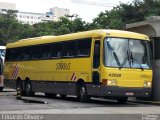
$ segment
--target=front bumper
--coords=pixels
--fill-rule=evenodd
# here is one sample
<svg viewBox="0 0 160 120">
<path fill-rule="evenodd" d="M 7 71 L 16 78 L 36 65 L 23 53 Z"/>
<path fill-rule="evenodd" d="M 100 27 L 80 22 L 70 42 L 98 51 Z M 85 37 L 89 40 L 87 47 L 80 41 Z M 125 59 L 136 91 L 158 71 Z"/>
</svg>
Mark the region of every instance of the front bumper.
<svg viewBox="0 0 160 120">
<path fill-rule="evenodd" d="M 149 88 L 131 88 L 125 87 L 109 86 L 102 86 L 101 89 L 101 96 L 108 97 L 150 97 L 151 95 L 151 90 L 153 89 Z"/>
</svg>

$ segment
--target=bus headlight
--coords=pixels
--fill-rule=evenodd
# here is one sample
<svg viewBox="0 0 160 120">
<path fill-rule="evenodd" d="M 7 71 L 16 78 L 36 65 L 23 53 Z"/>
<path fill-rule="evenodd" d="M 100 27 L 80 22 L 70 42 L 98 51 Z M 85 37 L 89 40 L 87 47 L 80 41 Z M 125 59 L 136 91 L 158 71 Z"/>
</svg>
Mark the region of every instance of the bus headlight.
<svg viewBox="0 0 160 120">
<path fill-rule="evenodd" d="M 144 82 L 144 87 L 151 87 L 152 83 L 147 81 Z"/>
<path fill-rule="evenodd" d="M 117 85 L 117 80 L 108 80 L 107 83 L 107 85 Z"/>
</svg>

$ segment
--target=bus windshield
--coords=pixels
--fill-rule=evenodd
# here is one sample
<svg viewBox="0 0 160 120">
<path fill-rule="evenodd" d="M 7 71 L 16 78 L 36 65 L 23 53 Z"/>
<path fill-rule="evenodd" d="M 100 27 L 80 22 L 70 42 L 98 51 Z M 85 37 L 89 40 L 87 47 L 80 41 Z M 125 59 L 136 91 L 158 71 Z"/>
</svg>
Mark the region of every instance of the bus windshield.
<svg viewBox="0 0 160 120">
<path fill-rule="evenodd" d="M 1 57 L 5 57 L 5 49 L 0 49 L 0 55 Z"/>
<path fill-rule="evenodd" d="M 121 38 L 106 38 L 104 42 L 105 53 L 104 58 L 105 56 L 104 62 L 105 66 L 114 67 L 124 68 L 122 67 L 130 68 L 134 68 L 147 69 L 151 67 L 150 56 L 150 51 L 149 42 L 144 40 L 129 39 Z"/>
</svg>

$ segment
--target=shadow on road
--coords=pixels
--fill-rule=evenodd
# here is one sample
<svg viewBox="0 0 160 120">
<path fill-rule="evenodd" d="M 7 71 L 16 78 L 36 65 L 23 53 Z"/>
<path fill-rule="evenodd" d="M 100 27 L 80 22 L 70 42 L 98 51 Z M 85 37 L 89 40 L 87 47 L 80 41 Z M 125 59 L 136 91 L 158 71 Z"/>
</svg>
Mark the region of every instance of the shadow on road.
<svg viewBox="0 0 160 120">
<path fill-rule="evenodd" d="M 87 103 L 82 103 L 77 100 L 76 96 L 72 96 L 68 95 L 67 97 L 63 98 L 58 95 L 55 97 L 47 97 L 42 93 L 36 93 L 36 95 L 31 97 L 22 97 L 24 102 L 27 103 L 36 103 L 35 100 L 39 101 L 41 102 L 38 102 L 43 104 L 43 103 L 47 104 L 44 102 L 51 103 L 53 99 L 54 100 L 61 101 L 72 103 L 75 102 L 73 103 L 78 103 L 82 105 L 82 104 L 85 105 L 93 106 L 110 107 L 139 107 L 143 106 L 147 107 L 153 105 L 155 104 L 152 104 L 142 103 L 138 102 L 129 100 L 129 101 L 123 104 L 119 103 L 115 100 L 100 98 L 91 98 L 91 100 Z M 0 95 L 3 96 L 16 96 L 16 90 L 12 89 L 4 89 L 1 93 Z"/>
<path fill-rule="evenodd" d="M 130 107 L 128 106 L 134 107 L 138 107 L 139 105 L 139 103 L 133 102 L 127 102 L 123 104 L 121 103 L 119 103 L 115 100 L 111 99 L 97 98 L 91 98 L 91 99 L 90 101 L 86 103 L 82 103 L 82 104 L 93 105 L 97 105 L 95 106 L 100 105 L 101 107 L 105 106 L 104 107 L 108 106 L 111 107 Z M 77 103 L 75 102 L 81 103 L 81 102 L 77 100 L 76 96 L 68 96 L 65 98 L 61 98 L 60 96 L 52 97 L 47 97 L 43 95 L 36 95 L 33 97 L 41 98 L 54 99 L 60 101 L 64 101 L 73 102 Z"/>
</svg>

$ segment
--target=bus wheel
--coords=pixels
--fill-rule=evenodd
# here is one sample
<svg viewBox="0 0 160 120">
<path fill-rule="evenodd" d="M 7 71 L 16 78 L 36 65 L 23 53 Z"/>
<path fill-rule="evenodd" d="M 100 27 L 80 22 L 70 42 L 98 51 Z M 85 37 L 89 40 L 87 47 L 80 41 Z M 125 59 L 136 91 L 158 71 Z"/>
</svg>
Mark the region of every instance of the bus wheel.
<svg viewBox="0 0 160 120">
<path fill-rule="evenodd" d="M 20 89 L 19 90 L 21 95 L 24 95 L 22 84 L 22 83 L 21 79 L 17 79 L 16 84 L 16 90 Z"/>
<path fill-rule="evenodd" d="M 79 93 L 78 98 L 79 98 L 81 102 L 88 102 L 90 100 L 90 96 L 88 96 L 87 91 L 87 89 L 85 85 L 81 85 L 79 89 L 79 91 L 78 95 Z"/>
<path fill-rule="evenodd" d="M 30 80 L 26 80 L 25 83 L 25 90 L 26 96 L 33 96 L 34 95 L 34 91 L 33 93 L 32 91 L 31 81 Z"/>
<path fill-rule="evenodd" d="M 128 97 L 121 97 L 123 98 L 118 98 L 117 101 L 122 104 L 126 103 L 128 99 Z"/>
<path fill-rule="evenodd" d="M 57 94 L 45 93 L 45 96 L 49 98 L 55 98 Z"/>
</svg>

